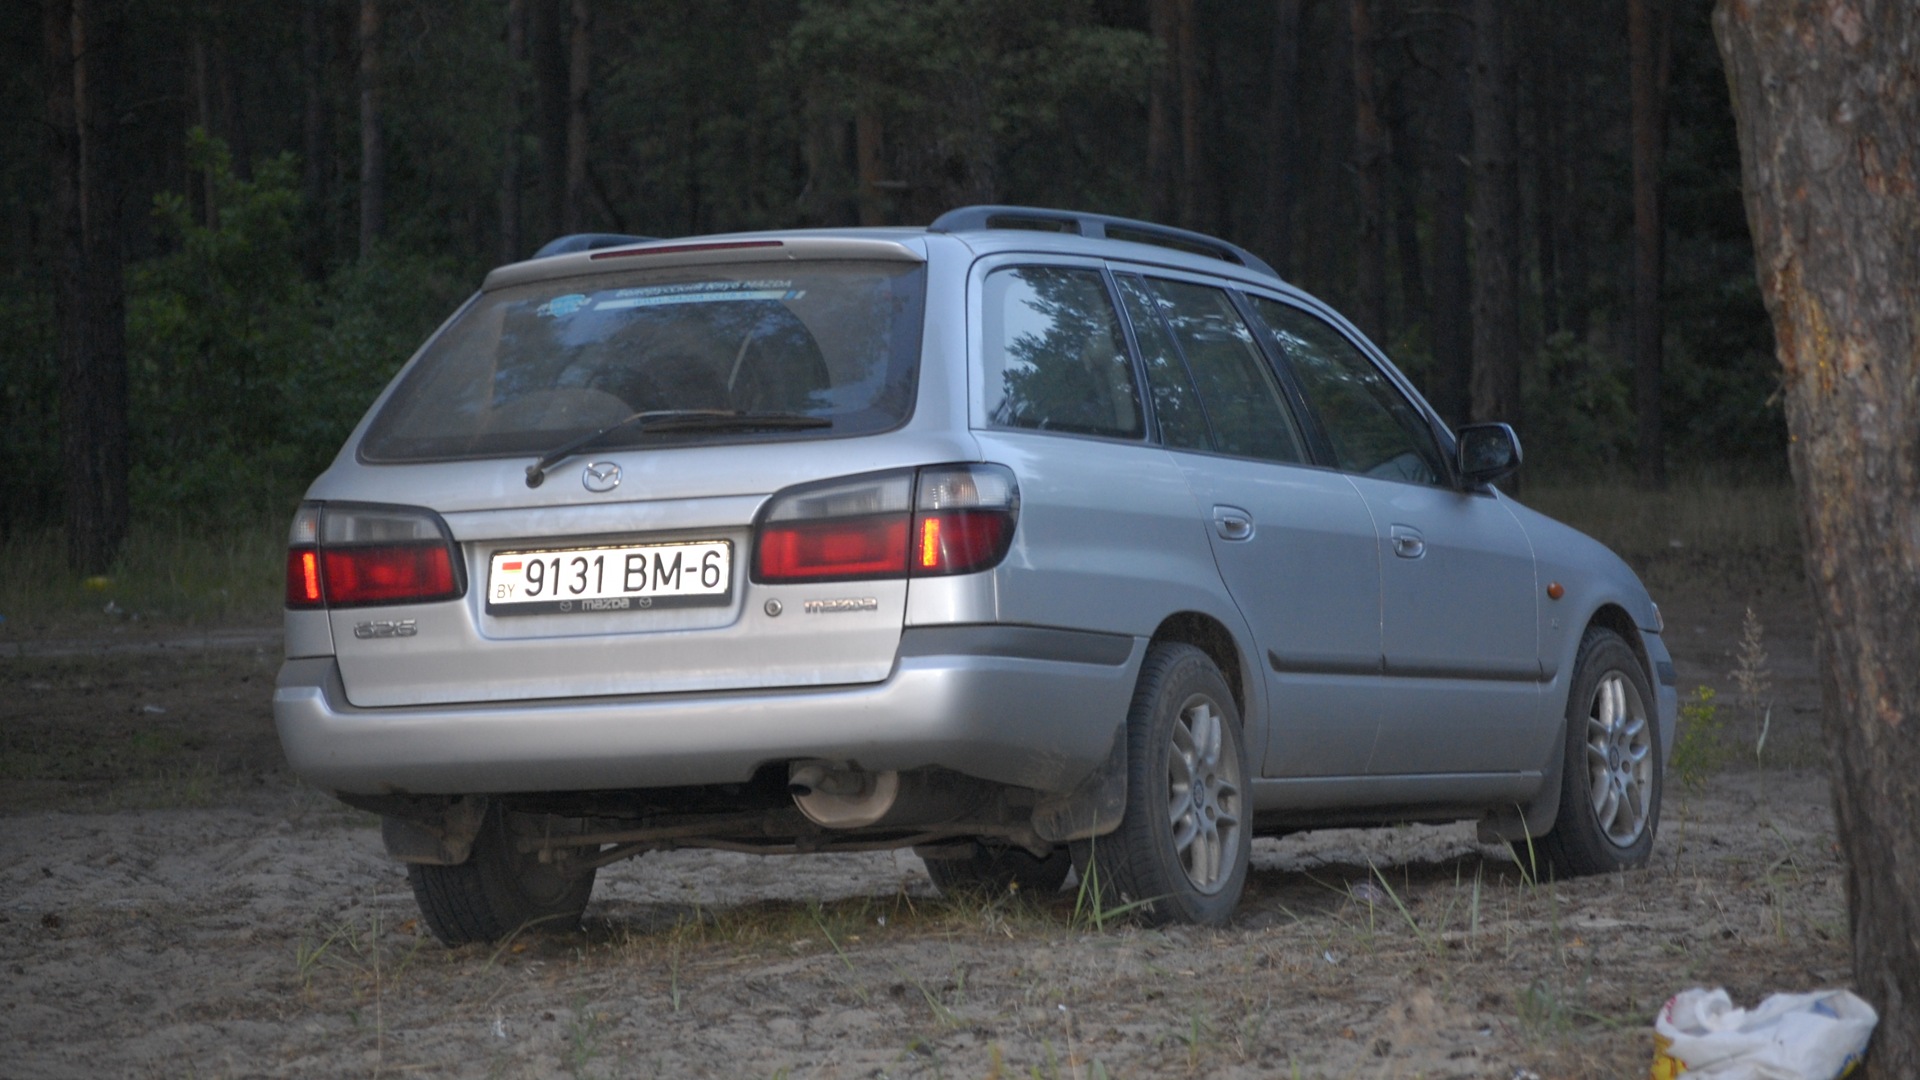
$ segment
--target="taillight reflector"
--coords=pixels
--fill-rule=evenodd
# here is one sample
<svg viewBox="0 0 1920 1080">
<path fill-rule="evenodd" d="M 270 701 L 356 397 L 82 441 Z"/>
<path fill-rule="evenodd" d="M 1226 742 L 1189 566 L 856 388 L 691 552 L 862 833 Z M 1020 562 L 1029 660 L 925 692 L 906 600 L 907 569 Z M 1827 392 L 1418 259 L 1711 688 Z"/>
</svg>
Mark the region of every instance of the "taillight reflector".
<svg viewBox="0 0 1920 1080">
<path fill-rule="evenodd" d="M 914 574 L 919 575 L 942 575 L 967 573 L 992 567 L 1004 557 L 1013 532 L 1014 514 L 1003 510 L 962 510 L 920 515 Z"/>
<path fill-rule="evenodd" d="M 286 605 L 290 608 L 310 608 L 322 606 L 324 599 L 319 574 L 319 560 L 317 552 L 310 548 L 300 549 L 296 548 L 288 552 L 286 588 Z"/>
</svg>

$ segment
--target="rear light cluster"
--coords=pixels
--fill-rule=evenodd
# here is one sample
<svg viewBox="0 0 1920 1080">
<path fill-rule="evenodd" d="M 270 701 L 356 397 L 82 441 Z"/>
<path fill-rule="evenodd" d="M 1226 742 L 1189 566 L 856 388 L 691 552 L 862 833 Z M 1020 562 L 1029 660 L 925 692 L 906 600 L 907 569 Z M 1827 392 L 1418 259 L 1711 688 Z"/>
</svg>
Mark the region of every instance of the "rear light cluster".
<svg viewBox="0 0 1920 1080">
<path fill-rule="evenodd" d="M 464 585 L 449 532 L 437 515 L 424 509 L 344 504 L 304 504 L 295 516 L 289 540 L 286 582 L 286 606 L 291 609 L 314 609 L 439 601 L 460 596 Z"/>
<path fill-rule="evenodd" d="M 996 566 L 1010 549 L 1018 514 L 1018 487 L 1012 472 L 1003 466 L 975 464 L 933 467 L 852 478 L 792 489 L 775 496 L 763 514 L 756 535 L 752 577 L 759 583 L 819 582 L 971 573 Z"/>
</svg>

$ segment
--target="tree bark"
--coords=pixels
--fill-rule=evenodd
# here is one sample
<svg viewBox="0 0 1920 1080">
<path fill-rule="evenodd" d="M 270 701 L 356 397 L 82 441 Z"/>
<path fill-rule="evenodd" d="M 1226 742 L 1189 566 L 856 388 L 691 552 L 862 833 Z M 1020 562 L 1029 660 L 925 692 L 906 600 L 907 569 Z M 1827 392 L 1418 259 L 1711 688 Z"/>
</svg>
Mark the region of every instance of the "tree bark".
<svg viewBox="0 0 1920 1080">
<path fill-rule="evenodd" d="M 1352 59 L 1352 89 L 1355 117 L 1354 159 L 1359 222 L 1356 250 L 1357 285 L 1355 315 L 1360 330 L 1377 341 L 1384 340 L 1387 285 L 1385 237 L 1385 178 L 1388 155 L 1386 134 L 1382 123 L 1376 83 L 1375 38 L 1370 0 L 1348 0 Z"/>
<path fill-rule="evenodd" d="M 91 574 L 107 572 L 125 536 L 129 521 L 129 447 L 124 277 L 119 208 L 120 171 L 116 101 L 121 10 L 104 0 L 48 0 L 43 9 L 54 246 L 53 277 L 60 374 L 61 458 L 64 483 L 67 558 L 72 570 Z"/>
<path fill-rule="evenodd" d="M 543 241 L 561 233 L 566 184 L 566 128 L 568 116 L 568 69 L 564 14 L 567 0 L 529 0 L 528 44 L 532 60 L 534 91 L 534 125 L 537 135 L 541 203 L 538 230 Z"/>
<path fill-rule="evenodd" d="M 1920 1077 L 1920 702 L 1920 316 L 1920 76 L 1920 7 L 1902 1 L 1720 0 L 1713 23 L 1734 97 L 1747 211 L 1761 289 L 1772 322 L 1781 366 L 1792 470 L 1800 499 L 1807 576 L 1814 591 L 1823 691 L 1823 717 L 1840 845 L 1848 861 L 1847 890 L 1856 989 L 1881 1012 L 1870 1061 L 1874 1077 Z"/>
<path fill-rule="evenodd" d="M 1433 350 L 1437 361 L 1437 379 L 1432 403 L 1449 424 L 1460 425 L 1471 417 L 1470 381 L 1474 343 L 1472 312 L 1472 280 L 1468 233 L 1470 180 L 1474 125 L 1470 90 L 1473 38 L 1469 21 L 1452 16 L 1465 13 L 1467 0 L 1458 0 L 1443 22 L 1450 42 L 1443 52 L 1445 81 L 1442 93 L 1439 132 L 1441 143 L 1435 178 Z"/>
<path fill-rule="evenodd" d="M 1403 75 L 1394 94 L 1395 104 L 1388 112 L 1389 161 L 1393 201 L 1393 240 L 1401 298 L 1398 320 L 1389 318 L 1390 330 L 1419 328 L 1423 334 L 1431 334 L 1423 251 L 1419 233 L 1423 155 L 1413 133 L 1415 129 L 1414 107 L 1407 97 L 1407 77 Z"/>
<path fill-rule="evenodd" d="M 589 135 L 589 91 L 591 76 L 591 6 L 588 0 L 572 0 L 568 57 L 568 83 L 566 138 L 566 177 L 565 196 L 562 212 L 562 233 L 576 233 L 584 230 L 588 192 L 587 160 Z"/>
<path fill-rule="evenodd" d="M 1151 35 L 1160 48 L 1160 62 L 1156 64 L 1150 78 L 1148 107 L 1147 172 L 1148 203 L 1152 217 L 1159 222 L 1174 222 L 1180 206 L 1176 185 L 1178 148 L 1179 46 L 1178 42 L 1180 14 L 1185 0 L 1150 0 L 1149 22 Z"/>
<path fill-rule="evenodd" d="M 1515 83 L 1507 0 L 1474 0 L 1475 44 L 1472 80 L 1474 164 L 1473 223 L 1474 227 L 1472 417 L 1477 421 L 1497 420 L 1518 423 L 1521 418 L 1517 260 L 1519 209 L 1516 157 Z"/>
<path fill-rule="evenodd" d="M 1277 0 L 1275 7 L 1275 27 L 1269 75 L 1269 101 L 1266 128 L 1266 179 L 1263 198 L 1263 236 L 1268 260 L 1285 278 L 1294 275 L 1294 237 L 1293 218 L 1298 195 L 1298 158 L 1301 151 L 1298 118 L 1301 0 Z"/>
<path fill-rule="evenodd" d="M 301 0 L 302 139 L 302 191 L 306 223 L 305 262 L 310 276 L 318 278 L 324 271 L 329 236 L 327 208 L 329 165 L 328 110 L 325 93 L 325 21 L 322 14 L 323 0 Z"/>
<path fill-rule="evenodd" d="M 1670 50 L 1670 17 L 1666 0 L 1628 0 L 1634 225 L 1633 308 L 1634 371 L 1637 420 L 1636 471 L 1642 488 L 1664 488 L 1666 477 L 1661 410 L 1664 326 L 1662 301 L 1664 232 L 1661 177 L 1666 129 L 1666 103 Z"/>
<path fill-rule="evenodd" d="M 1195 13 L 1195 0 L 1176 0 L 1178 15 L 1176 40 L 1181 114 L 1181 145 L 1180 224 L 1187 228 L 1210 230 L 1214 228 L 1211 180 L 1207 166 L 1203 120 L 1204 91 L 1202 84 L 1202 67 Z"/>
<path fill-rule="evenodd" d="M 370 257 L 384 227 L 384 190 L 385 172 L 380 107 L 380 0 L 360 0 L 358 33 L 359 55 L 359 109 L 361 154 L 360 189 L 359 255 L 363 259 Z"/>
<path fill-rule="evenodd" d="M 505 9 L 506 22 L 507 88 L 502 120 L 504 129 L 503 153 L 498 198 L 500 260 L 510 262 L 521 257 L 521 151 L 524 71 L 527 57 L 525 0 L 506 0 Z"/>
</svg>

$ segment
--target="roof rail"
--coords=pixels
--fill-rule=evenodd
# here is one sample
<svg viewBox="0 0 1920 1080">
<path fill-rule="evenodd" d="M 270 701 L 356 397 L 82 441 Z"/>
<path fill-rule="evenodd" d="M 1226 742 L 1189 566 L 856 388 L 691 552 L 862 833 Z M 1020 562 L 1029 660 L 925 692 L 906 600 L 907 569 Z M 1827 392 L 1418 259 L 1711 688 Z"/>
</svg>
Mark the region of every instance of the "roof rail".
<svg viewBox="0 0 1920 1080">
<path fill-rule="evenodd" d="M 1280 275 L 1267 262 L 1235 244 L 1193 231 L 1127 218 L 1094 213 L 1005 205 L 980 205 L 958 208 L 941 215 L 927 227 L 929 232 L 948 233 L 994 229 L 1015 229 L 1076 234 L 1082 236 L 1144 243 L 1211 257 L 1252 269 L 1278 279 Z"/>
<path fill-rule="evenodd" d="M 562 236 L 550 241 L 535 252 L 532 258 L 542 258 L 555 255 L 581 252 L 636 243 L 648 242 L 658 238 L 612 233 L 583 233 Z"/>
</svg>

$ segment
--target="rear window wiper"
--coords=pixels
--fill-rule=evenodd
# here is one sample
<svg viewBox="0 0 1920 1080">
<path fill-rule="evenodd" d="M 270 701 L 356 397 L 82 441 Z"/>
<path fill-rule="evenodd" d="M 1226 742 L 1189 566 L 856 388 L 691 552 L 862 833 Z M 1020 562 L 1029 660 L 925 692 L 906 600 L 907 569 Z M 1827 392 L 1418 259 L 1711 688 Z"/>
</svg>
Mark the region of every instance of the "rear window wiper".
<svg viewBox="0 0 1920 1080">
<path fill-rule="evenodd" d="M 632 429 L 647 432 L 758 430 L 799 430 L 832 427 L 832 419 L 802 413 L 707 409 L 675 409 L 671 410 L 644 410 L 576 438 L 549 452 L 525 470 L 528 488 L 540 487 L 548 470 L 562 461 L 601 443 L 610 436 Z"/>
</svg>

